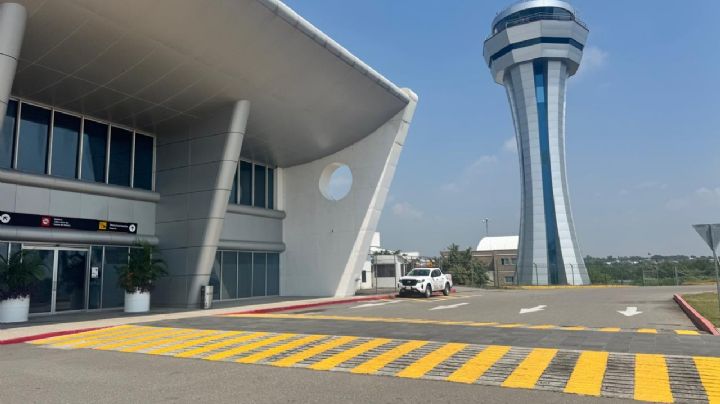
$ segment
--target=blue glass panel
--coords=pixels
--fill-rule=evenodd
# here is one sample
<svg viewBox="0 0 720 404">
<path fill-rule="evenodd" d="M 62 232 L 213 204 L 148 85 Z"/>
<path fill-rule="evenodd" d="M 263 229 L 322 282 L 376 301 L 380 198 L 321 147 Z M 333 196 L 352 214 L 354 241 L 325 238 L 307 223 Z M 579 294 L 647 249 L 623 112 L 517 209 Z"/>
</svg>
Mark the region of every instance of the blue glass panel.
<svg viewBox="0 0 720 404">
<path fill-rule="evenodd" d="M 13 153 L 14 139 L 18 105 L 17 101 L 9 100 L 7 107 L 5 116 L 2 127 L 2 131 L 0 134 L 0 168 L 11 168 L 13 160 Z"/>
<path fill-rule="evenodd" d="M 134 172 L 133 187 L 148 190 L 152 190 L 152 186 L 153 164 L 154 154 L 153 150 L 154 146 L 154 141 L 152 137 L 139 134 L 135 134 L 135 141 Z"/>
<path fill-rule="evenodd" d="M 267 295 L 271 296 L 279 294 L 279 279 L 280 275 L 279 272 L 280 268 L 279 259 L 279 253 L 267 253 Z"/>
<path fill-rule="evenodd" d="M 253 285 L 252 294 L 254 296 L 266 296 L 266 253 L 253 253 L 253 277 L 252 281 Z"/>
<path fill-rule="evenodd" d="M 81 119 L 77 117 L 56 112 L 54 116 L 53 138 L 52 142 L 51 175 L 66 178 L 76 178 L 77 172 L 77 161 L 80 133 L 80 127 Z"/>
<path fill-rule="evenodd" d="M 118 269 L 122 266 L 127 264 L 129 259 L 129 248 L 125 247 L 105 247 L 105 260 L 102 272 L 102 308 L 122 307 L 124 303 L 124 289 L 119 286 L 118 281 L 119 277 L 118 273 Z"/>
<path fill-rule="evenodd" d="M 266 167 L 261 165 L 254 165 L 254 202 L 253 206 L 262 208 L 266 208 L 266 193 L 265 195 L 266 187 Z"/>
<path fill-rule="evenodd" d="M 108 183 L 123 186 L 130 186 L 131 161 L 132 153 L 132 132 L 112 126 L 111 132 L 110 157 Z"/>
<path fill-rule="evenodd" d="M 221 257 L 222 253 L 217 250 L 208 285 L 213 286 L 213 300 L 220 300 L 220 289 L 221 267 Z"/>
<path fill-rule="evenodd" d="M 17 169 L 24 172 L 38 174 L 42 174 L 46 173 L 46 165 L 48 145 L 48 137 L 51 112 L 50 110 L 28 104 L 22 104 L 21 111 L 21 119 L 19 131 Z"/>
<path fill-rule="evenodd" d="M 538 116 L 539 130 L 539 136 L 543 191 L 543 196 L 546 230 L 549 283 L 554 284 L 559 283 L 558 270 L 558 236 L 556 214 L 553 194 L 549 139 L 547 93 L 547 62 L 543 60 L 534 62 L 534 77 Z"/>
<path fill-rule="evenodd" d="M 107 133 L 108 129 L 107 125 L 99 123 L 93 121 L 85 120 L 84 127 L 82 153 L 82 163 L 81 161 L 82 172 L 81 179 L 92 182 L 105 182 L 106 147 L 107 145 Z"/>
<path fill-rule="evenodd" d="M 230 251 L 222 251 L 222 258 L 220 298 L 221 300 L 232 299 L 236 299 L 237 297 L 238 276 L 237 257 L 237 253 Z"/>
<path fill-rule="evenodd" d="M 253 254 L 249 252 L 240 252 L 238 255 L 238 297 L 248 297 L 252 296 L 252 279 L 253 274 L 252 259 Z"/>
<path fill-rule="evenodd" d="M 232 185 L 230 194 L 229 199 L 229 203 L 233 204 L 237 204 L 238 199 L 237 198 L 237 189 L 238 175 L 238 171 L 236 170 Z"/>
<path fill-rule="evenodd" d="M 250 206 L 252 205 L 252 164 L 248 162 L 242 161 L 240 163 L 240 179 L 240 204 Z"/>
<path fill-rule="evenodd" d="M 268 201 L 267 205 L 268 209 L 274 209 L 274 169 L 270 168 L 268 168 L 268 179 L 267 177 L 268 183 Z"/>
</svg>

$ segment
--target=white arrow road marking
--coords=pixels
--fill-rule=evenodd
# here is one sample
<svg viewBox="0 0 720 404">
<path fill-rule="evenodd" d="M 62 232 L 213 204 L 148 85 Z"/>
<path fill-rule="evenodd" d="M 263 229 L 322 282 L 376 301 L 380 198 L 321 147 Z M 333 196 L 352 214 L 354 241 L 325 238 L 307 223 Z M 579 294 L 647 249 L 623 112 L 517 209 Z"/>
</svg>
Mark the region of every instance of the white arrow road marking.
<svg viewBox="0 0 720 404">
<path fill-rule="evenodd" d="M 624 311 L 618 311 L 618 313 L 622 314 L 627 317 L 631 317 L 642 313 L 642 312 L 637 310 L 637 307 L 632 307 L 628 306 Z"/>
<path fill-rule="evenodd" d="M 463 303 L 459 303 L 451 305 L 447 305 L 434 307 L 429 309 L 430 310 L 438 310 L 455 308 L 469 304 L 470 303 L 465 302 Z"/>
<path fill-rule="evenodd" d="M 389 300 L 391 301 L 386 301 L 375 303 L 367 303 L 352 307 L 350 307 L 354 309 L 357 308 L 362 308 L 371 307 L 382 306 L 387 304 L 391 304 L 398 303 L 401 301 L 395 300 Z"/>
<path fill-rule="evenodd" d="M 522 308 L 519 313 L 519 314 L 523 314 L 536 312 L 544 310 L 547 306 L 545 305 L 539 305 L 532 308 Z"/>
</svg>

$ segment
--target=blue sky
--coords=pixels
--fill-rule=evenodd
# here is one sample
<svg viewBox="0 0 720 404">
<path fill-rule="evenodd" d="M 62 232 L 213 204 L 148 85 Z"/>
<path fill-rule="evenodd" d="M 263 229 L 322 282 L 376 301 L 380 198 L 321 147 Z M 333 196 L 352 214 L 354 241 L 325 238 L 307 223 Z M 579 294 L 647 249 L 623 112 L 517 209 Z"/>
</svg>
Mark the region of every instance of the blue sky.
<svg viewBox="0 0 720 404">
<path fill-rule="evenodd" d="M 707 254 L 707 247 L 689 226 L 693 223 L 720 222 L 720 26 L 715 17 L 720 14 L 720 2 L 713 0 L 678 1 L 660 0 L 572 0 L 591 30 L 580 72 L 568 82 L 566 142 L 569 186 L 576 227 L 584 255 Z M 492 18 L 510 1 L 328 0 L 287 0 L 289 6 L 399 86 L 413 88 L 420 100 L 379 227 L 384 247 L 433 255 L 452 242 L 473 247 L 484 234 L 483 218 L 490 218 L 490 235 L 517 235 L 519 220 L 519 174 L 512 122 L 504 89 L 493 82 L 481 54 Z"/>
</svg>

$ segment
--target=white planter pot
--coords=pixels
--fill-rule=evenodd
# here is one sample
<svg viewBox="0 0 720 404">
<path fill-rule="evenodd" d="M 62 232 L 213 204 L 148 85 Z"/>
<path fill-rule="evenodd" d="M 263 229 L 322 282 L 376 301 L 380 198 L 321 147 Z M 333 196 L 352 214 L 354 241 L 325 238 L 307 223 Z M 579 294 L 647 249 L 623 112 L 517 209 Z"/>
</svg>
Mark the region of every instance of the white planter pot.
<svg viewBox="0 0 720 404">
<path fill-rule="evenodd" d="M 148 312 L 150 307 L 150 292 L 143 292 L 127 293 L 126 291 L 125 295 L 124 308 L 124 312 L 133 313 Z"/>
<path fill-rule="evenodd" d="M 7 323 L 24 322 L 28 320 L 29 311 L 30 297 L 26 296 L 27 297 L 21 298 L 4 300 L 0 301 L 0 323 Z"/>
</svg>

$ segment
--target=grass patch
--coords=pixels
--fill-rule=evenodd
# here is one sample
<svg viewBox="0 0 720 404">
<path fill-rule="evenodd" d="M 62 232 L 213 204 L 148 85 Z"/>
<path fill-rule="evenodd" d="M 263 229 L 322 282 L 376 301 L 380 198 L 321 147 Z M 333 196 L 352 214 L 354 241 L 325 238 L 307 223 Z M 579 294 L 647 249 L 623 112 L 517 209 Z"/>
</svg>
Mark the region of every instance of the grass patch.
<svg viewBox="0 0 720 404">
<path fill-rule="evenodd" d="M 715 293 L 701 293 L 697 294 L 693 294 L 683 295 L 682 297 L 704 317 L 713 323 L 716 327 L 720 326 L 720 310 L 718 306 L 718 295 Z"/>
</svg>

